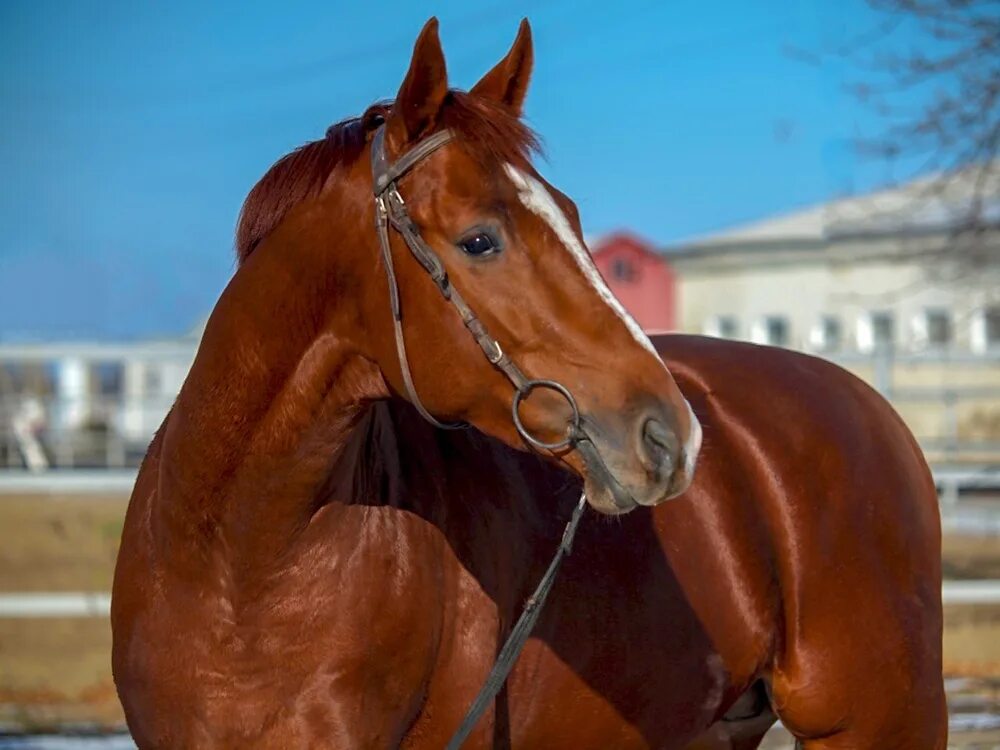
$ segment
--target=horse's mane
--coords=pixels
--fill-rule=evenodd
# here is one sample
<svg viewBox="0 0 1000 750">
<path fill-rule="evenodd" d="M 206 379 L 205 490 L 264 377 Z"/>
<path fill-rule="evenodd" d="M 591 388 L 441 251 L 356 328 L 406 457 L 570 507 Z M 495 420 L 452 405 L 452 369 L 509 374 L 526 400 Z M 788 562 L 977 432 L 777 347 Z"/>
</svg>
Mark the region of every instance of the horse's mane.
<svg viewBox="0 0 1000 750">
<path fill-rule="evenodd" d="M 306 143 L 277 161 L 251 190 L 242 207 L 236 234 L 237 259 L 242 263 L 265 237 L 277 227 L 289 211 L 298 204 L 319 194 L 330 172 L 338 166 L 351 164 L 361 155 L 370 134 L 391 110 L 390 102 L 372 105 L 361 117 L 347 119 L 330 127 L 324 139 Z M 528 126 L 502 106 L 487 99 L 452 90 L 447 95 L 441 114 L 442 125 L 456 133 L 469 154 L 484 164 L 507 163 L 523 164 L 539 146 L 537 136 Z"/>
</svg>

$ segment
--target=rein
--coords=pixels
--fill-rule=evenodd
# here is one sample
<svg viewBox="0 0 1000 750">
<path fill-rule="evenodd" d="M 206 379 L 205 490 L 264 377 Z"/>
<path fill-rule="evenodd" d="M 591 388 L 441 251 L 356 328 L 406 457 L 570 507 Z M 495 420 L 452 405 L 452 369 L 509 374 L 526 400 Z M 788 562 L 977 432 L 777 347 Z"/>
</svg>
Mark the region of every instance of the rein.
<svg viewBox="0 0 1000 750">
<path fill-rule="evenodd" d="M 409 214 L 396 182 L 425 157 L 454 139 L 450 130 L 442 130 L 421 141 L 394 162 L 390 163 L 384 150 L 385 127 L 383 123 L 373 135 L 371 157 L 376 228 L 387 278 L 397 353 L 404 385 L 411 402 L 426 421 L 441 429 L 461 429 L 465 424 L 442 422 L 429 413 L 417 394 L 408 360 L 402 321 L 402 308 L 389 237 L 390 225 L 401 235 L 412 254 L 432 279 L 442 295 L 456 310 L 488 361 L 503 373 L 513 385 L 512 420 L 519 435 L 532 447 L 539 450 L 560 451 L 588 440 L 581 427 L 581 416 L 575 399 L 567 388 L 554 380 L 529 379 L 503 350 L 450 281 L 443 263 L 435 252 L 424 240 Z M 573 540 L 586 505 L 586 494 L 582 493 L 565 528 L 559 545 L 552 560 L 501 649 L 487 678 L 447 746 L 447 750 L 458 750 L 504 685 L 540 614 L 565 556 L 570 553 Z M 520 419 L 519 408 L 521 403 L 535 389 L 548 389 L 560 394 L 571 407 L 572 415 L 566 438 L 553 442 L 545 442 L 530 433 Z"/>
<path fill-rule="evenodd" d="M 586 494 L 582 493 L 564 530 L 558 549 L 534 592 L 527 601 L 518 620 L 500 651 L 496 661 L 487 678 L 458 728 L 447 745 L 447 750 L 458 750 L 487 708 L 502 688 L 540 615 L 564 557 L 570 553 L 578 525 L 586 505 Z"/>
</svg>

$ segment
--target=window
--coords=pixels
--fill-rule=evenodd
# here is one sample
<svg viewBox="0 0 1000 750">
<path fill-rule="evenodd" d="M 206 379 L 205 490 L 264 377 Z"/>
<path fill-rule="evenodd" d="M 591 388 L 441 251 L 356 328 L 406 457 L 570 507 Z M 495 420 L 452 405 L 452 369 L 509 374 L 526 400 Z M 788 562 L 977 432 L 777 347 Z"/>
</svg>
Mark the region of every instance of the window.
<svg viewBox="0 0 1000 750">
<path fill-rule="evenodd" d="M 17 362 L 5 362 L 0 364 L 0 393 L 5 392 L 10 392 L 17 393 L 24 391 L 24 368 L 22 364 Z"/>
<path fill-rule="evenodd" d="M 884 348 L 892 345 L 894 341 L 894 321 L 891 313 L 883 312 L 872 314 L 872 323 L 874 343 L 876 348 Z"/>
<path fill-rule="evenodd" d="M 945 347 L 951 343 L 952 335 L 951 317 L 945 309 L 926 309 L 914 321 L 914 338 L 916 346 Z"/>
<path fill-rule="evenodd" d="M 858 348 L 862 351 L 869 352 L 886 350 L 892 348 L 895 338 L 893 313 L 885 311 L 874 311 L 860 317 L 858 321 L 857 340 Z"/>
<path fill-rule="evenodd" d="M 123 368 L 120 362 L 97 362 L 93 368 L 93 372 L 96 382 L 97 391 L 102 395 L 109 396 L 121 394 L 123 379 Z"/>
<path fill-rule="evenodd" d="M 989 345 L 994 346 L 1000 344 L 1000 307 L 988 309 L 985 313 L 985 318 L 986 340 Z"/>
<path fill-rule="evenodd" d="M 983 353 L 1000 349 L 1000 306 L 993 306 L 981 310 L 972 318 L 971 343 L 974 352 Z"/>
<path fill-rule="evenodd" d="M 735 316 L 727 315 L 719 315 L 709 319 L 704 328 L 704 333 L 709 336 L 732 339 L 738 337 L 738 324 Z"/>
<path fill-rule="evenodd" d="M 947 312 L 942 310 L 937 310 L 933 311 L 928 311 L 927 317 L 928 331 L 928 340 L 933 345 L 946 345 L 951 342 L 952 332 L 951 319 Z"/>
<path fill-rule="evenodd" d="M 144 374 L 144 389 L 147 394 L 156 394 L 160 392 L 162 384 L 162 379 L 160 370 L 155 366 L 146 366 Z"/>
<path fill-rule="evenodd" d="M 789 324 L 786 317 L 777 315 L 770 315 L 763 318 L 754 324 L 751 333 L 751 340 L 758 343 L 785 347 L 789 345 Z"/>
<path fill-rule="evenodd" d="M 810 343 L 814 349 L 821 351 L 834 351 L 841 348 L 843 336 L 841 321 L 837 317 L 830 315 L 824 315 L 819 319 L 810 332 Z"/>
<path fill-rule="evenodd" d="M 765 320 L 767 343 L 777 346 L 787 346 L 789 342 L 789 327 L 787 319 L 779 316 L 769 316 Z"/>
<path fill-rule="evenodd" d="M 614 280 L 624 282 L 631 282 L 635 281 L 638 275 L 635 268 L 629 259 L 621 257 L 617 257 L 612 260 L 611 273 Z"/>
</svg>

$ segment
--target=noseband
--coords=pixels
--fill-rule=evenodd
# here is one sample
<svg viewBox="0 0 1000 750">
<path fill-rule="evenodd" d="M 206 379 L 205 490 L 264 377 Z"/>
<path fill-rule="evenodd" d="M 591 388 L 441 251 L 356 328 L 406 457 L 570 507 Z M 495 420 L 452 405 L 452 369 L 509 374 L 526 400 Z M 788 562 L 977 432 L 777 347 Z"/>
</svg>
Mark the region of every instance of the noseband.
<svg viewBox="0 0 1000 750">
<path fill-rule="evenodd" d="M 519 435 L 533 448 L 555 452 L 568 448 L 582 436 L 579 409 L 570 391 L 557 381 L 542 379 L 529 379 L 504 351 L 450 281 L 446 270 L 438 255 L 424 240 L 409 214 L 396 182 L 418 163 L 454 138 L 450 130 L 442 130 L 421 141 L 390 164 L 385 151 L 385 126 L 381 125 L 373 135 L 371 156 L 376 228 L 387 277 L 397 353 L 404 385 L 410 400 L 424 419 L 439 428 L 456 429 L 464 427 L 464 423 L 445 423 L 434 417 L 425 407 L 417 394 L 408 360 L 402 323 L 402 309 L 389 238 L 390 225 L 401 235 L 414 257 L 431 278 L 444 298 L 454 306 L 464 324 L 478 344 L 487 360 L 507 377 L 514 387 L 515 392 L 512 404 L 512 421 Z M 565 439 L 546 443 L 530 433 L 521 420 L 519 410 L 521 402 L 535 389 L 544 389 L 556 392 L 566 400 L 573 412 Z"/>
<path fill-rule="evenodd" d="M 587 438 L 581 428 L 579 410 L 571 391 L 554 380 L 529 379 L 501 348 L 450 281 L 440 258 L 425 241 L 409 215 L 396 182 L 420 161 L 454 138 L 450 130 L 439 131 L 420 142 L 393 163 L 389 162 L 385 152 L 385 127 L 383 123 L 373 135 L 371 155 L 376 228 L 388 283 L 397 352 L 404 384 L 411 402 L 425 419 L 439 428 L 456 429 L 466 426 L 460 423 L 444 423 L 435 418 L 423 405 L 416 391 L 408 361 L 402 324 L 402 309 L 389 238 L 389 224 L 401 234 L 412 254 L 432 279 L 444 298 L 453 305 L 488 361 L 508 378 L 515 388 L 512 404 L 512 421 L 519 435 L 532 447 L 540 450 L 559 451 Z M 570 553 L 572 543 L 586 504 L 586 494 L 581 494 L 549 566 L 511 631 L 483 685 L 447 746 L 447 750 L 458 750 L 503 686 L 540 614 L 564 557 Z M 565 440 L 546 442 L 530 434 L 521 420 L 519 410 L 521 402 L 537 389 L 551 390 L 561 395 L 571 407 L 572 415 Z"/>
</svg>

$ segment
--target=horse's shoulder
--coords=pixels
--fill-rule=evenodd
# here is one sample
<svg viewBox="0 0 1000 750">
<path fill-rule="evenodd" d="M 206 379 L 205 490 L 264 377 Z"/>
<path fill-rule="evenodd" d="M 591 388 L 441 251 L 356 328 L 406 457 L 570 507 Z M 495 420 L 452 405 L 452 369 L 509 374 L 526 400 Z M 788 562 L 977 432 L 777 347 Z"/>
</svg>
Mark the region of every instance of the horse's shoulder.
<svg viewBox="0 0 1000 750">
<path fill-rule="evenodd" d="M 685 396 L 698 408 L 698 403 L 709 400 L 733 419 L 752 429 L 767 423 L 772 427 L 779 421 L 787 426 L 790 435 L 799 435 L 806 425 L 821 426 L 827 440 L 839 438 L 849 442 L 855 440 L 859 430 L 874 430 L 907 443 L 906 429 L 890 404 L 873 388 L 858 376 L 837 364 L 821 357 L 781 348 L 695 335 L 672 334 L 657 336 L 652 340 Z"/>
</svg>

